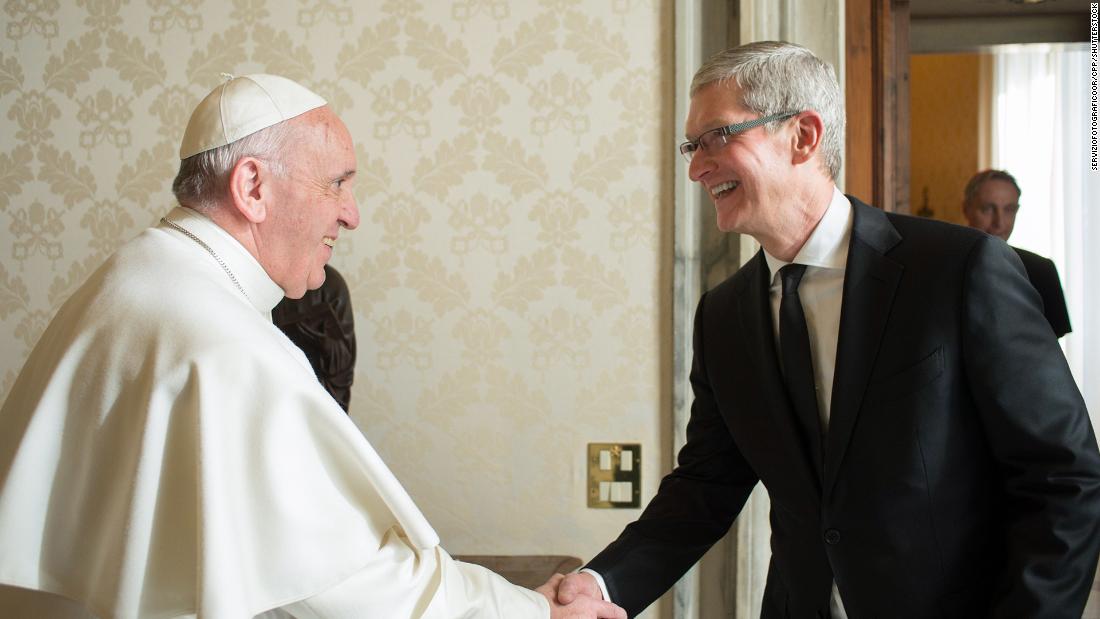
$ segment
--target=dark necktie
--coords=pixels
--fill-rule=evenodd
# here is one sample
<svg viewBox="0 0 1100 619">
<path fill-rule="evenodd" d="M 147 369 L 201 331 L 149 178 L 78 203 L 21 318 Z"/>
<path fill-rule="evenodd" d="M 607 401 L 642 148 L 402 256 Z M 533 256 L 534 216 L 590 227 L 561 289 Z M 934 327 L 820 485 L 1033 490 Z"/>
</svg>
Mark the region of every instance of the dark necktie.
<svg viewBox="0 0 1100 619">
<path fill-rule="evenodd" d="M 821 442 L 822 437 L 809 337 L 804 314 L 798 291 L 798 287 L 807 266 L 798 264 L 789 264 L 778 271 L 782 281 L 782 296 L 780 306 L 779 331 L 780 349 L 786 386 L 814 463 L 818 466 L 823 465 Z"/>
</svg>

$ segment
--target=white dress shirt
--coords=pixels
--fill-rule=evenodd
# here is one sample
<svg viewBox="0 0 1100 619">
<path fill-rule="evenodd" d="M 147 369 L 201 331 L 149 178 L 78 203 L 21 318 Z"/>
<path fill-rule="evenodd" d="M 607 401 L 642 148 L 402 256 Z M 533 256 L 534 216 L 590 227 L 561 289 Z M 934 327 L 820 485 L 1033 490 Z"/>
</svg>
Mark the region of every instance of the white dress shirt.
<svg viewBox="0 0 1100 619">
<path fill-rule="evenodd" d="M 852 210 L 849 200 L 835 188 L 832 201 L 814 231 L 791 263 L 807 265 L 798 289 L 809 334 L 819 415 L 823 434 L 828 427 L 846 263 L 852 222 Z M 776 350 L 779 351 L 779 315 L 782 292 L 782 283 L 778 270 L 789 264 L 763 251 L 771 274 L 769 294 Z"/>
<path fill-rule="evenodd" d="M 851 202 L 834 186 L 833 197 L 827 210 L 807 241 L 799 251 L 791 263 L 807 265 L 798 289 L 809 336 L 823 444 L 829 421 L 846 263 L 853 218 Z M 765 251 L 765 258 L 771 274 L 769 294 L 776 350 L 779 350 L 779 314 L 783 287 L 778 271 L 789 263 L 776 258 Z M 848 619 L 834 580 L 831 596 L 831 619 Z"/>
<path fill-rule="evenodd" d="M 799 285 L 799 295 L 801 299 L 809 333 L 818 407 L 823 435 L 828 428 L 845 272 L 853 218 L 851 202 L 834 186 L 832 199 L 826 211 L 811 235 L 795 257 L 792 263 L 808 265 Z M 789 264 L 765 252 L 765 258 L 772 277 L 769 292 L 776 351 L 779 349 L 779 311 L 783 285 L 778 274 L 780 268 Z M 831 598 L 832 619 L 848 619 L 834 581 Z M 582 569 L 594 577 L 606 600 L 612 601 L 601 575 L 589 569 Z"/>
</svg>

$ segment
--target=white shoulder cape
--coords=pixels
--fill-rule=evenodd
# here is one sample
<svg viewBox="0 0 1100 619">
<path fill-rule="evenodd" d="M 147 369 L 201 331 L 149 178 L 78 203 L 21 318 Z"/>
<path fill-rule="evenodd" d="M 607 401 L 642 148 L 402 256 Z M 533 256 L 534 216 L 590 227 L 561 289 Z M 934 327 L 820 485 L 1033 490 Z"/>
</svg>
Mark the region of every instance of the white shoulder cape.
<svg viewBox="0 0 1100 619">
<path fill-rule="evenodd" d="M 303 354 L 270 323 L 269 311 L 283 294 L 239 244 L 203 216 L 178 207 L 169 216 L 212 246 L 247 292 L 247 299 L 205 249 L 164 224 L 148 230 L 118 251 L 65 303 L 37 345 L 0 412 L 0 583 L 55 593 L 77 601 L 101 617 L 179 617 L 243 618 L 321 593 L 355 574 L 395 535 L 416 553 L 438 546 L 438 536 L 360 432 L 315 379 Z"/>
</svg>

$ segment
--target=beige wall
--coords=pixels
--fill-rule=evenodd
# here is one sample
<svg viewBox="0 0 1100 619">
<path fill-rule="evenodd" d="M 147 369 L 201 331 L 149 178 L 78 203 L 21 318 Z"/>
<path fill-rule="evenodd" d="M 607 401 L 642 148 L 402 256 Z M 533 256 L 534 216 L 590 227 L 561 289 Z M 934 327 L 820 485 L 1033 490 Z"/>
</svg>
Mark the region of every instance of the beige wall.
<svg viewBox="0 0 1100 619">
<path fill-rule="evenodd" d="M 912 55 L 910 66 L 910 136 L 910 212 L 919 213 L 925 204 L 924 192 L 927 188 L 927 204 L 933 218 L 965 225 L 961 209 L 962 195 L 967 181 L 979 168 L 979 147 L 980 56 L 976 54 L 948 54 L 944 55 Z"/>
<path fill-rule="evenodd" d="M 361 229 L 342 236 L 333 261 L 353 289 L 360 355 L 352 404 L 353 416 L 455 553 L 567 553 L 589 558 L 639 511 L 586 509 L 583 454 L 589 441 L 637 441 L 643 444 L 643 504 L 654 492 L 667 440 L 667 365 L 671 259 L 667 246 L 673 139 L 671 5 L 657 0 L 407 0 L 277 2 L 258 0 L 164 2 L 87 0 L 80 2 L 5 2 L 0 63 L 0 397 L 6 396 L 19 368 L 57 307 L 111 250 L 169 210 L 178 141 L 190 109 L 225 73 L 272 72 L 298 79 L 328 98 L 352 130 L 359 152 Z"/>
</svg>

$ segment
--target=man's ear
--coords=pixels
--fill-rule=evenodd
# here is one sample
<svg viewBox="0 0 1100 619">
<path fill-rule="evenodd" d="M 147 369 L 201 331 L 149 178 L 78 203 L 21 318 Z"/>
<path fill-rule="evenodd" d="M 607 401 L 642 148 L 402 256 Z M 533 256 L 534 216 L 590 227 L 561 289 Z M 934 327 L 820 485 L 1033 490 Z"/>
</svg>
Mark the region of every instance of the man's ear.
<svg viewBox="0 0 1100 619">
<path fill-rule="evenodd" d="M 816 111 L 808 110 L 798 115 L 795 120 L 795 134 L 792 140 L 793 146 L 793 163 L 800 164 L 809 161 L 819 151 L 824 132 L 824 126 L 821 117 Z"/>
<path fill-rule="evenodd" d="M 266 210 L 271 197 L 273 176 L 270 169 L 259 159 L 252 157 L 243 157 L 234 166 L 230 172 L 228 185 L 230 201 L 238 212 L 251 223 L 262 223 L 266 218 Z"/>
</svg>

